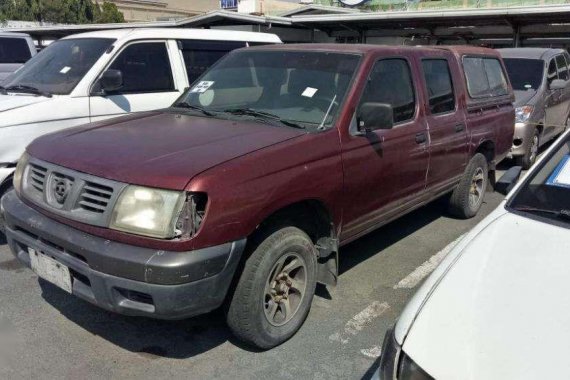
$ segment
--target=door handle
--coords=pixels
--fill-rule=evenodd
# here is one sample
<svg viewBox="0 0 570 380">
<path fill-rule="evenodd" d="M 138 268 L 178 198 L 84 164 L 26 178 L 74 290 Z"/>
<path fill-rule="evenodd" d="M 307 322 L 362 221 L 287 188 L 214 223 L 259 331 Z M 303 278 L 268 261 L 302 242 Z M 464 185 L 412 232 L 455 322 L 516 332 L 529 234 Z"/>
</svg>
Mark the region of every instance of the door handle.
<svg viewBox="0 0 570 380">
<path fill-rule="evenodd" d="M 463 124 L 457 124 L 455 127 L 455 132 L 457 133 L 461 132 L 465 130 L 465 125 Z"/>
<path fill-rule="evenodd" d="M 420 133 L 416 134 L 415 139 L 416 143 L 418 144 L 422 144 L 426 142 L 427 140 L 427 136 L 425 132 Z"/>
</svg>

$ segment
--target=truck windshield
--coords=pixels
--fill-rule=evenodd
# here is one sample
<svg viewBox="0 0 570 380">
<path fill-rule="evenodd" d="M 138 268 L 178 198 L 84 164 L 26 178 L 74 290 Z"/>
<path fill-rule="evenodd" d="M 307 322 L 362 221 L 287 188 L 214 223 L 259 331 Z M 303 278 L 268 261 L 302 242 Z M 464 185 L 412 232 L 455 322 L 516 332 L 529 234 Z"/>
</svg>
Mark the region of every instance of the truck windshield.
<svg viewBox="0 0 570 380">
<path fill-rule="evenodd" d="M 529 90 L 537 90 L 542 83 L 544 71 L 544 63 L 542 60 L 532 59 L 510 58 L 505 58 L 504 61 L 508 75 L 514 90 L 524 91 Z"/>
<path fill-rule="evenodd" d="M 360 59 L 360 55 L 339 53 L 292 51 L 245 50 L 232 53 L 223 59 L 194 83 L 187 92 L 173 106 L 191 108 L 212 116 L 222 114 L 226 117 L 256 117 L 280 122 L 284 125 L 306 128 L 325 128 L 332 124 L 340 108 Z"/>
<path fill-rule="evenodd" d="M 89 70 L 115 40 L 98 38 L 86 38 L 84 39 L 71 39 L 56 41 L 31 59 L 19 70 L 6 79 L 2 86 L 10 92 L 17 92 L 21 89 L 33 88 L 44 93 L 64 95 L 70 93 Z"/>
<path fill-rule="evenodd" d="M 548 157 L 525 181 L 525 182 L 509 203 L 508 208 L 521 214 L 540 218 L 541 220 L 548 221 L 558 224 L 570 225 L 570 138 L 568 134 L 563 139 L 557 143 L 558 147 L 551 152 Z"/>
</svg>

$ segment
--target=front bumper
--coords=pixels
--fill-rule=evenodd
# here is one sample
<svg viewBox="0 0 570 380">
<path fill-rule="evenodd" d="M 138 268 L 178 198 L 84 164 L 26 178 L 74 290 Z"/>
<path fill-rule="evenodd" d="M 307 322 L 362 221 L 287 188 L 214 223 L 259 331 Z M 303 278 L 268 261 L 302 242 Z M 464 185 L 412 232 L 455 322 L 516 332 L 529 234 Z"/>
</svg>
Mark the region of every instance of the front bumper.
<svg viewBox="0 0 570 380">
<path fill-rule="evenodd" d="M 2 198 L 2 207 L 6 224 L 6 236 L 12 252 L 21 262 L 30 268 L 29 248 L 42 252 L 68 267 L 72 276 L 72 293 L 77 296 L 105 309 L 122 314 L 167 319 L 179 319 L 205 313 L 222 305 L 245 246 L 245 239 L 199 250 L 184 252 L 159 251 L 110 241 L 80 231 L 50 219 L 27 205 L 12 191 Z"/>
<path fill-rule="evenodd" d="M 510 158 L 521 156 L 524 156 L 528 150 L 530 144 L 532 139 L 535 128 L 536 123 L 532 120 L 524 123 L 515 123 L 514 130 L 513 143 L 511 148 L 507 157 Z"/>
</svg>

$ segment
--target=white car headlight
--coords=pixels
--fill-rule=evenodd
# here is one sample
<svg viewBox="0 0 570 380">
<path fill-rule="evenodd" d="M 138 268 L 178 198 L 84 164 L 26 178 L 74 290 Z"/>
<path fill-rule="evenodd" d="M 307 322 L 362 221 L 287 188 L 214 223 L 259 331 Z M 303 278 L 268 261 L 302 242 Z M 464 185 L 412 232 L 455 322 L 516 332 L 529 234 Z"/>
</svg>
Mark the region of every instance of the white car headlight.
<svg viewBox="0 0 570 380">
<path fill-rule="evenodd" d="M 21 193 L 22 185 L 22 181 L 26 167 L 28 166 L 29 159 L 29 155 L 26 153 L 24 153 L 19 160 L 17 164 L 16 169 L 13 176 L 13 186 L 17 193 Z"/>
<path fill-rule="evenodd" d="M 176 235 L 176 224 L 185 200 L 185 193 L 177 191 L 155 189 L 144 187 L 131 185 L 126 187 L 120 196 L 114 208 L 110 224 L 110 228 L 130 233 L 159 238 L 174 238 Z"/>
<path fill-rule="evenodd" d="M 528 121 L 533 111 L 534 106 L 528 105 L 524 105 L 526 106 L 518 107 L 515 110 L 515 118 L 516 122 L 521 123 Z"/>
</svg>

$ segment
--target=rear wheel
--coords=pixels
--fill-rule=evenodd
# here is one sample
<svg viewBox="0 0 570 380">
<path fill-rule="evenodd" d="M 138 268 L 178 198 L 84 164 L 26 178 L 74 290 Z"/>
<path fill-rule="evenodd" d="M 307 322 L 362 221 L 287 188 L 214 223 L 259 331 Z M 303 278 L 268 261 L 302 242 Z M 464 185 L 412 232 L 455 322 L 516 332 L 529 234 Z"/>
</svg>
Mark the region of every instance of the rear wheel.
<svg viewBox="0 0 570 380">
<path fill-rule="evenodd" d="M 540 142 L 540 134 L 538 129 L 536 129 L 533 135 L 525 153 L 523 156 L 518 157 L 517 161 L 517 165 L 522 166 L 526 170 L 530 168 L 534 163 L 538 155 L 539 146 Z"/>
<path fill-rule="evenodd" d="M 449 210 L 451 214 L 457 217 L 465 219 L 470 218 L 476 215 L 482 205 L 488 182 L 488 165 L 485 157 L 482 153 L 478 153 L 473 156 L 466 169 L 460 182 L 452 193 L 449 203 Z"/>
<path fill-rule="evenodd" d="M 294 335 L 301 326 L 308 314 L 315 290 L 317 265 L 315 248 L 309 237 L 301 230 L 295 227 L 285 227 L 271 233 L 255 247 L 248 258 L 230 303 L 227 316 L 227 323 L 234 334 L 244 342 L 263 349 L 271 348 L 282 343 Z"/>
</svg>

